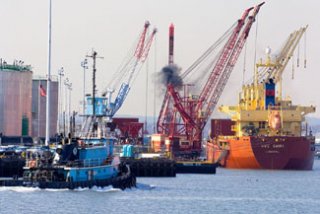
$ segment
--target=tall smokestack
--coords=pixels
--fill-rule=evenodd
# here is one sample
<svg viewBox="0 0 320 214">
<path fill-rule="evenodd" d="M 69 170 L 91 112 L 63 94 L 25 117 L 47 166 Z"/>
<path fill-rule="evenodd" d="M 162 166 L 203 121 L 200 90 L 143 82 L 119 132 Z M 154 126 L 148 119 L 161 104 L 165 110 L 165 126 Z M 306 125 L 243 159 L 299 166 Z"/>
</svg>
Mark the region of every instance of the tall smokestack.
<svg viewBox="0 0 320 214">
<path fill-rule="evenodd" d="M 171 24 L 169 28 L 169 65 L 172 64 L 173 64 L 174 60 L 174 26 L 171 22 Z"/>
</svg>

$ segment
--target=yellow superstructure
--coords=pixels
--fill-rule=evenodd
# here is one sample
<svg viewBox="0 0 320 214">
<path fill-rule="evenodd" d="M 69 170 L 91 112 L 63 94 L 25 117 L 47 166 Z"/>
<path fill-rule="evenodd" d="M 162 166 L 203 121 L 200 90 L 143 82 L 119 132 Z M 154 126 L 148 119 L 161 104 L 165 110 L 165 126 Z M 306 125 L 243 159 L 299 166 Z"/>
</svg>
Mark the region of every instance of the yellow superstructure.
<svg viewBox="0 0 320 214">
<path fill-rule="evenodd" d="M 255 72 L 255 77 L 253 83 L 248 85 L 244 85 L 239 95 L 239 104 L 236 106 L 221 106 L 219 110 L 230 115 L 235 124 L 232 128 L 235 132 L 237 137 L 246 136 L 272 136 L 276 135 L 289 136 L 301 136 L 302 128 L 302 123 L 305 119 L 306 114 L 314 112 L 316 108 L 313 106 L 305 106 L 293 105 L 291 99 L 283 99 L 282 96 L 281 80 L 284 69 L 293 54 L 294 50 L 305 31 L 307 26 L 291 33 L 279 55 L 276 59 L 272 60 L 270 56 L 270 49 L 267 49 L 267 57 L 265 61 L 260 60 L 256 65 Z M 276 93 L 276 85 L 280 87 Z"/>
</svg>

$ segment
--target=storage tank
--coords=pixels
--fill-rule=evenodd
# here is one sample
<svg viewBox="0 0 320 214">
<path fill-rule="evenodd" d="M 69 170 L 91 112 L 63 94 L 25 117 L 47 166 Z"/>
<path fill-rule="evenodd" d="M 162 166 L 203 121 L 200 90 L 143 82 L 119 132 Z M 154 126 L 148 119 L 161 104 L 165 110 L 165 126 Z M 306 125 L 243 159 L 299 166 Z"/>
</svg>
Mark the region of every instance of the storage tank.
<svg viewBox="0 0 320 214">
<path fill-rule="evenodd" d="M 127 157 L 127 153 L 128 145 L 123 145 L 122 150 L 122 157 Z"/>
<path fill-rule="evenodd" d="M 128 145 L 127 150 L 127 157 L 134 157 L 134 149 L 133 145 Z"/>
<path fill-rule="evenodd" d="M 33 117 L 32 124 L 33 129 L 32 136 L 35 137 L 45 137 L 46 133 L 46 99 L 47 81 L 46 77 L 35 76 L 32 81 L 32 119 Z M 52 76 L 51 80 L 50 89 L 51 87 L 50 94 L 50 119 L 49 136 L 54 137 L 57 132 L 58 108 L 58 79 L 56 76 Z"/>
<path fill-rule="evenodd" d="M 7 136 L 24 136 L 31 135 L 32 131 L 31 120 L 32 122 L 31 106 L 31 102 L 32 96 L 31 92 L 32 86 L 32 74 L 31 67 L 23 65 L 23 61 L 15 61 L 11 66 L 1 59 L 0 60 L 0 132 Z"/>
</svg>

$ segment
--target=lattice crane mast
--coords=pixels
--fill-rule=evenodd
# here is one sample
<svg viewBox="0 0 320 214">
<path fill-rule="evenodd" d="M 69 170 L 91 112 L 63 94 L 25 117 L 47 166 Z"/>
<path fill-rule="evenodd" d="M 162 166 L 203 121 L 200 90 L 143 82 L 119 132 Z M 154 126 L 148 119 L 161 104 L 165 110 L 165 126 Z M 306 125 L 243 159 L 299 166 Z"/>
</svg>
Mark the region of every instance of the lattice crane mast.
<svg viewBox="0 0 320 214">
<path fill-rule="evenodd" d="M 248 21 L 245 26 L 241 34 L 233 48 L 230 56 L 228 59 L 227 63 L 223 70 L 218 69 L 221 66 L 217 66 L 217 72 L 221 73 L 219 80 L 216 80 L 216 74 L 212 76 L 216 81 L 210 82 L 210 78 L 208 81 L 206 86 L 203 91 L 204 91 L 200 96 L 200 101 L 197 106 L 196 109 L 197 112 L 201 112 L 202 117 L 197 117 L 197 123 L 200 128 L 199 131 L 202 131 L 205 125 L 216 105 L 220 97 L 227 82 L 234 67 L 248 37 L 251 28 L 256 16 L 264 2 L 255 7 L 252 15 L 250 16 Z M 202 105 L 204 100 L 208 100 L 207 101 L 206 105 Z M 206 89 L 206 87 L 210 88 L 211 90 Z M 201 133 L 196 133 L 197 136 Z M 209 85 L 213 83 L 215 85 Z"/>
<path fill-rule="evenodd" d="M 180 108 L 183 108 L 180 103 L 184 101 L 180 98 L 179 94 L 172 84 L 170 86 L 171 76 L 169 79 L 165 80 L 166 84 L 166 89 L 164 97 L 158 118 L 157 123 L 157 132 L 162 134 L 169 135 L 173 135 L 174 126 L 177 120 L 177 110 L 173 101 L 173 96 L 180 100 L 177 105 L 180 105 Z M 229 37 L 237 24 L 237 22 L 229 28 L 214 44 L 210 46 L 206 52 L 202 55 L 185 71 L 179 76 L 184 82 L 188 82 L 187 78 L 195 73 L 200 73 L 199 70 L 202 69 L 201 75 L 208 70 L 210 70 L 211 65 L 216 61 L 216 57 L 212 60 L 211 54 L 212 56 L 219 45 Z M 162 74 L 167 70 L 171 70 L 172 73 L 178 73 L 179 68 L 173 62 L 173 54 L 173 35 L 172 24 L 169 29 L 169 65 L 163 68 Z M 197 81 L 192 80 L 192 84 L 196 84 L 201 87 L 202 83 L 197 83 Z M 201 79 L 204 79 L 208 77 L 201 76 Z M 205 62 L 209 61 L 209 67 Z M 186 113 L 184 118 L 188 117 Z M 171 93 L 168 93 L 170 89 Z M 177 132 L 183 132 L 182 130 Z M 170 73 L 169 71 L 165 73 Z M 182 87 L 185 88 L 186 85 Z M 205 69 L 202 68 L 205 67 Z"/>
<path fill-rule="evenodd" d="M 168 125 L 171 121 L 173 117 L 173 115 L 168 115 L 173 112 L 173 103 L 172 98 L 166 89 L 165 93 L 160 111 L 157 122 L 157 132 L 160 133 L 164 133 L 162 134 L 168 133 L 169 129 L 168 130 Z M 171 22 L 171 24 L 169 27 L 169 45 L 168 64 L 172 66 L 176 66 L 174 64 L 174 26 Z"/>
<path fill-rule="evenodd" d="M 201 149 L 201 141 L 202 131 L 215 106 L 216 105 L 225 85 L 236 62 L 247 38 L 251 27 L 260 8 L 264 3 L 255 6 L 253 14 L 249 17 L 249 13 L 253 8 L 250 8 L 246 10 L 238 21 L 225 45 L 223 47 L 215 63 L 207 81 L 200 94 L 199 98 L 195 101 L 192 99 L 180 96 L 180 95 L 172 84 L 167 85 L 168 96 L 171 97 L 174 103 L 174 108 L 176 112 L 170 112 L 166 114 L 176 115 L 178 112 L 183 123 L 184 128 L 178 128 L 173 125 L 168 124 L 167 129 L 169 129 L 169 134 L 173 136 L 184 136 L 188 141 L 192 143 L 194 149 Z M 209 54 L 205 53 L 200 59 L 204 58 Z M 182 76 L 186 76 L 189 71 L 187 70 Z M 191 66 L 192 68 L 196 67 L 198 62 Z M 165 107 L 169 104 L 164 102 L 163 107 Z M 169 99 L 165 97 L 167 103 Z M 166 118 L 162 114 L 161 118 Z M 246 26 L 242 31 L 244 25 Z M 163 110 L 161 111 L 165 112 L 167 111 Z M 246 25 L 245 24 L 248 17 Z M 159 120 L 158 125 L 159 127 Z"/>
<path fill-rule="evenodd" d="M 149 51 L 151 47 L 154 37 L 158 29 L 154 29 L 150 35 L 147 35 L 150 24 L 147 20 L 144 26 L 144 28 L 135 47 L 134 51 L 129 53 L 129 56 L 125 59 L 120 68 L 115 74 L 105 90 L 101 95 L 107 97 L 107 102 L 106 117 L 110 120 L 119 109 L 122 105 L 124 101 L 130 90 L 131 86 L 136 78 L 138 73 L 141 69 L 148 56 Z M 119 88 L 116 98 L 112 102 L 112 94 L 115 92 L 116 88 Z"/>
</svg>

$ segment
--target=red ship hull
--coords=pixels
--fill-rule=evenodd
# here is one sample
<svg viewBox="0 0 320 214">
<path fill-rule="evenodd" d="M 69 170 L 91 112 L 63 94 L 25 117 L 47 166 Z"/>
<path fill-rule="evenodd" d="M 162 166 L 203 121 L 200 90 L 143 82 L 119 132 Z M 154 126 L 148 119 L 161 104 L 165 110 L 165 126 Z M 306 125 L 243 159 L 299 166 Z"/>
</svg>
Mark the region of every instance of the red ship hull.
<svg viewBox="0 0 320 214">
<path fill-rule="evenodd" d="M 295 137 L 285 136 L 263 137 L 252 137 L 246 137 L 234 138 L 225 140 L 224 149 L 219 145 L 213 143 L 209 143 L 207 149 L 208 159 L 214 162 L 219 161 L 221 165 L 227 168 L 250 169 L 280 169 L 303 170 L 312 170 L 314 161 L 315 147 L 314 145 L 315 141 L 313 137 Z"/>
</svg>

